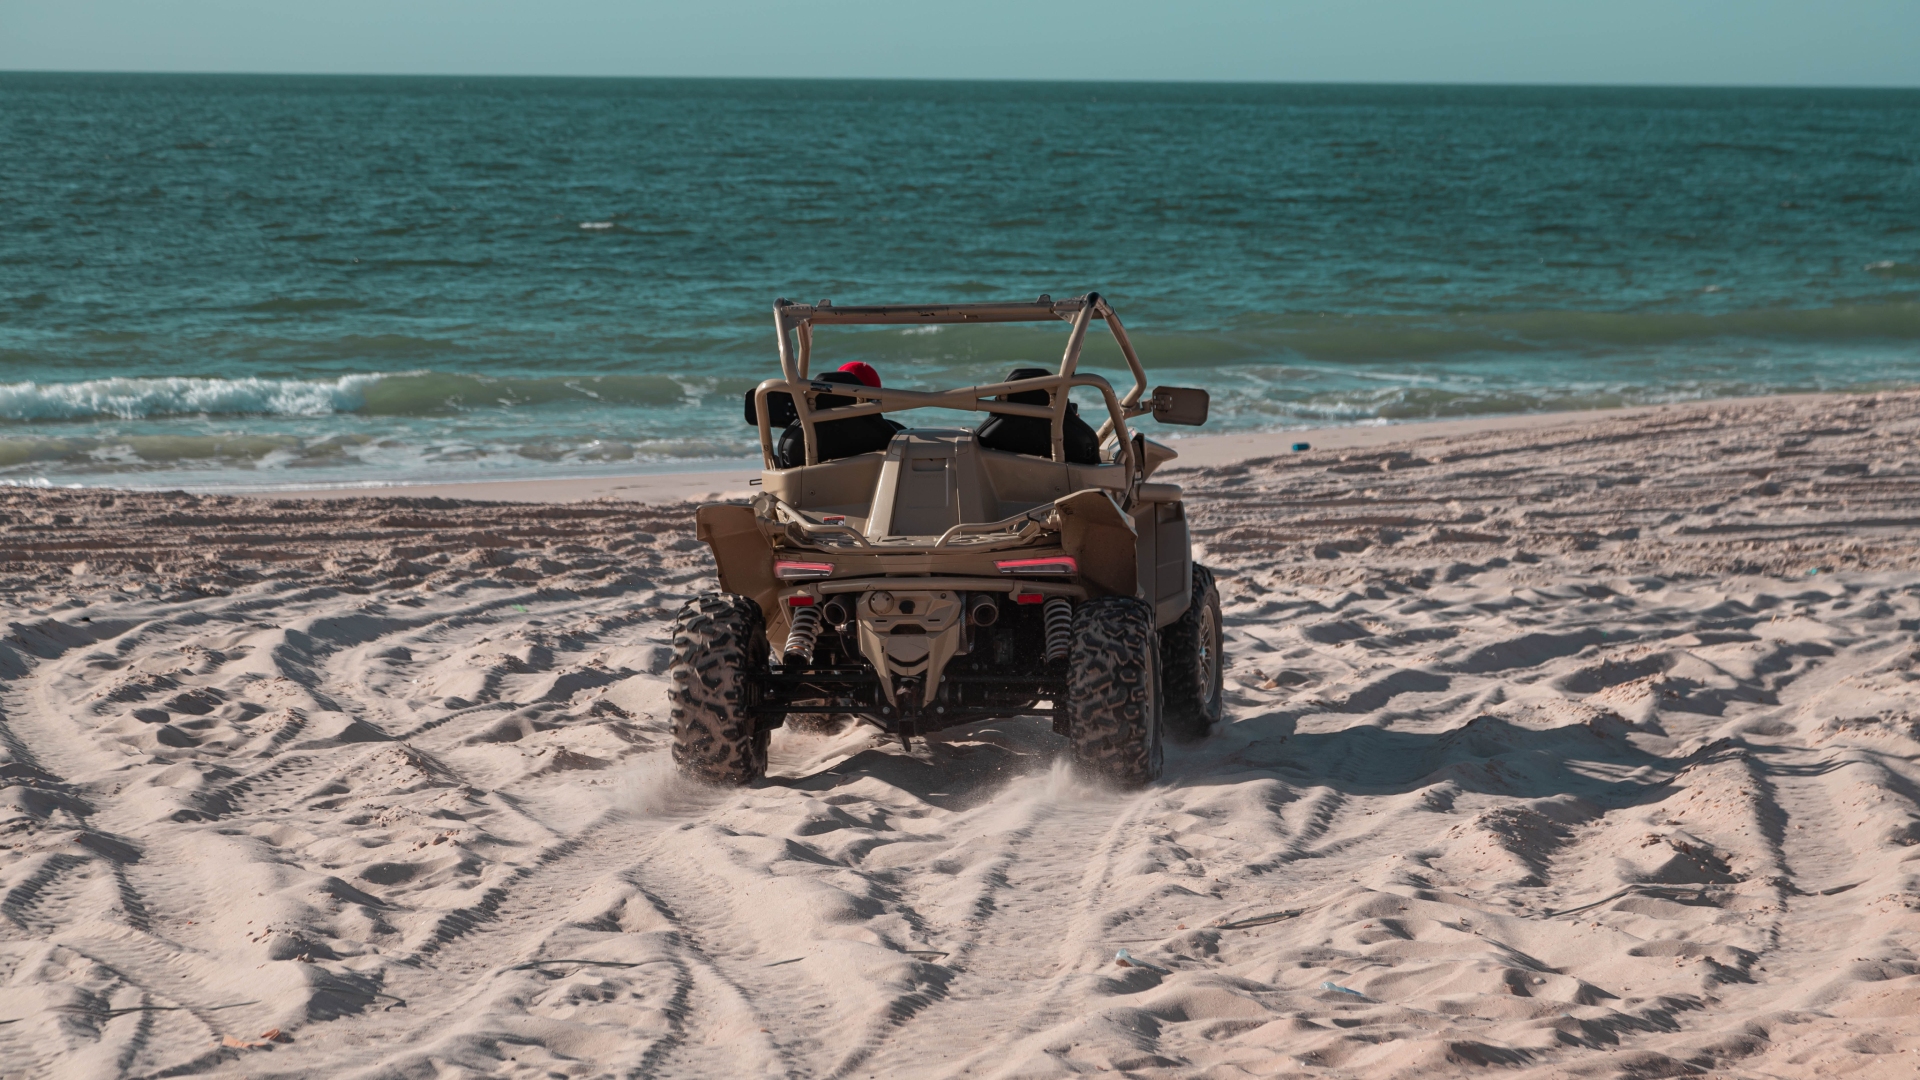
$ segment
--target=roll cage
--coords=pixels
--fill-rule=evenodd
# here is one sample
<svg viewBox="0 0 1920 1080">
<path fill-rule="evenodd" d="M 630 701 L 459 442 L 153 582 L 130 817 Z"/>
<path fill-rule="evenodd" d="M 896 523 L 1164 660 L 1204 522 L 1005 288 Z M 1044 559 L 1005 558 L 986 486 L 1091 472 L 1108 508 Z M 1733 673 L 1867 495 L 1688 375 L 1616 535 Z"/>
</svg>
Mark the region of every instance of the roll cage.
<svg viewBox="0 0 1920 1080">
<path fill-rule="evenodd" d="M 780 391 L 790 395 L 804 437 L 805 465 L 819 464 L 816 426 L 821 422 L 913 408 L 941 408 L 1043 418 L 1051 422 L 1051 461 L 1066 462 L 1064 435 L 1070 388 L 1080 386 L 1096 388 L 1104 400 L 1109 415 L 1097 432 L 1103 446 L 1110 440 L 1115 444 L 1114 462 L 1127 466 L 1127 475 L 1137 474 L 1136 451 L 1127 427 L 1127 420 L 1154 412 L 1154 405 L 1141 403 L 1148 387 L 1145 372 L 1118 316 L 1096 291 L 1059 302 L 1044 294 L 1032 303 L 836 306 L 826 299 L 810 306 L 777 299 L 773 307 L 783 377 L 764 381 L 755 389 L 755 408 L 765 468 L 778 468 L 767 396 Z M 815 326 L 1043 322 L 1055 320 L 1070 321 L 1071 329 L 1058 371 L 1053 375 L 932 392 L 880 388 L 815 380 L 810 377 L 812 337 Z M 1095 319 L 1105 320 L 1130 367 L 1134 383 L 1122 396 L 1100 375 L 1076 373 L 1090 323 Z M 995 400 L 999 396 L 1036 390 L 1049 391 L 1050 405 L 1042 406 Z M 813 395 L 836 395 L 856 398 L 854 405 L 822 409 L 813 406 Z"/>
</svg>

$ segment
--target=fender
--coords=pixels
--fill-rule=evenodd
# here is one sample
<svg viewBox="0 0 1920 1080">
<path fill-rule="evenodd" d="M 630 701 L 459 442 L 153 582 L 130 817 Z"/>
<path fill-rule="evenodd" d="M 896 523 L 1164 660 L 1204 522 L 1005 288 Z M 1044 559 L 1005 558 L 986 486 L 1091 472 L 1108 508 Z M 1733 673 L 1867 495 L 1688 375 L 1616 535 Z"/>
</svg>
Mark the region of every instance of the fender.
<svg viewBox="0 0 1920 1080">
<path fill-rule="evenodd" d="M 1093 595 L 1137 596 L 1139 592 L 1137 561 L 1138 534 L 1131 516 L 1124 512 L 1107 489 L 1087 489 L 1057 500 L 1055 509 L 1064 549 L 1077 560 L 1081 574 Z"/>
</svg>

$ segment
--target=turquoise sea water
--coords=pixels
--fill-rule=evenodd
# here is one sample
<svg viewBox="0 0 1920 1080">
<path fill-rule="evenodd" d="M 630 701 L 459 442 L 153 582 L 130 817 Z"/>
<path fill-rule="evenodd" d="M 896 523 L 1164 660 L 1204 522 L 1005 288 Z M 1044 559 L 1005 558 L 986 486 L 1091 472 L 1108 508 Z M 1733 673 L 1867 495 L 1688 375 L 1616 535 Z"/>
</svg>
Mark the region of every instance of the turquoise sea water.
<svg viewBox="0 0 1920 1080">
<path fill-rule="evenodd" d="M 1210 387 L 1217 430 L 1408 420 L 1772 392 L 1920 383 L 1920 91 L 1867 91 L 0 75 L 0 482 L 226 487 L 572 476 L 668 467 L 753 453 L 738 395 L 777 370 L 769 310 L 774 297 L 854 303 L 1068 296 L 1096 287 L 1114 301 L 1157 381 Z M 1062 327 L 821 331 L 820 359 L 867 359 L 893 384 L 929 387 L 994 377 L 1019 361 L 1057 361 Z M 1090 362 L 1111 371 L 1118 353 L 1098 340 Z"/>
</svg>

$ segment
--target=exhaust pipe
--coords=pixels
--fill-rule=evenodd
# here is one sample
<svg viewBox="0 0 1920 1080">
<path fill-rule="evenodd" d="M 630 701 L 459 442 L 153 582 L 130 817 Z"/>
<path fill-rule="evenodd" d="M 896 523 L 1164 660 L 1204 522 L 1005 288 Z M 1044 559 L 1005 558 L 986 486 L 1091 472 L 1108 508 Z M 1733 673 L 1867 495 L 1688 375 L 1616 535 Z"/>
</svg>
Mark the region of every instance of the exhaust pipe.
<svg viewBox="0 0 1920 1080">
<path fill-rule="evenodd" d="M 977 592 L 971 594 L 968 601 L 968 619 L 974 626 L 985 627 L 991 626 L 996 622 L 999 615 L 999 604 L 995 593 Z"/>
<path fill-rule="evenodd" d="M 827 624 L 836 627 L 842 626 L 851 621 L 854 615 L 851 605 L 839 595 L 835 595 L 827 600 L 822 607 L 822 613 Z"/>
</svg>

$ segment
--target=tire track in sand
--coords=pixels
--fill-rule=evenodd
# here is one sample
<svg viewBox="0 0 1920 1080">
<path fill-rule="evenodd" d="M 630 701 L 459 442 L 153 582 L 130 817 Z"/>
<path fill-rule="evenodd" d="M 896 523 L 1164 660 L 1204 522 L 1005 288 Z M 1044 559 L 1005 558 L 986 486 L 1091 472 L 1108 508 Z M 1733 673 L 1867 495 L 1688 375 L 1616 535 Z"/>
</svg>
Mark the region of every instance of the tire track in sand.
<svg viewBox="0 0 1920 1080">
<path fill-rule="evenodd" d="M 1111 961 L 1106 950 L 1116 926 L 1127 916 L 1108 907 L 1120 858 L 1156 841 L 1140 824 L 1165 792 L 1159 787 L 1128 796 L 1087 788 L 1070 779 L 1063 763 L 1051 775 L 1032 778 L 1042 788 L 1023 809 L 1024 820 L 988 835 L 1000 844 L 970 905 L 971 918 L 944 928 L 953 935 L 952 955 L 941 963 L 954 974 L 947 993 L 913 1017 L 911 1029 L 896 1023 L 871 1032 L 839 1062 L 831 1077 L 853 1074 L 963 1076 L 1014 1058 L 1013 1047 L 1087 1010 L 1097 971 Z M 970 1053 L 952 1060 L 929 1061 L 924 1045 L 977 1047 Z M 1084 861 L 1060 863 L 1058 850 L 1086 851 Z M 996 794 L 999 801 L 1020 797 L 1011 789 Z"/>
<path fill-rule="evenodd" d="M 292 1077 L 363 1070 L 380 1076 L 406 1074 L 446 1047 L 449 1036 L 485 1043 L 513 1022 L 498 1009 L 501 999 L 525 998 L 521 984 L 539 975 L 551 946 L 573 944 L 558 940 L 592 920 L 590 899 L 625 881 L 635 865 L 644 861 L 662 833 L 679 827 L 702 806 L 680 815 L 640 818 L 624 811 L 609 812 L 579 832 L 553 844 L 475 902 L 441 916 L 432 935 L 407 956 L 385 966 L 384 1007 L 337 1019 L 265 1062 L 250 1060 L 246 1075 Z M 640 1039 L 645 1044 L 628 1057 L 638 1063 L 651 1049 L 652 1039 Z M 688 975 L 678 974 L 676 996 L 688 997 Z"/>
</svg>

